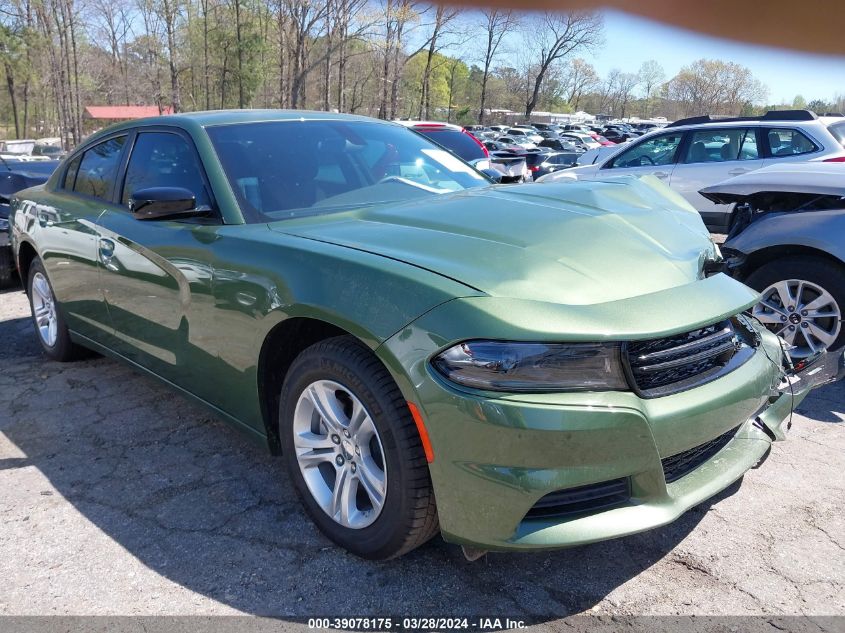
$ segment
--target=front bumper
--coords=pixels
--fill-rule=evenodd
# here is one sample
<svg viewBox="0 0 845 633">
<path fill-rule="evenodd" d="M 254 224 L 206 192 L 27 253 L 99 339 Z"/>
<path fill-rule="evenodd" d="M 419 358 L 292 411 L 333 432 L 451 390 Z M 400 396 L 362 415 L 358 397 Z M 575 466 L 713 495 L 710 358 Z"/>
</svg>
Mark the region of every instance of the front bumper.
<svg viewBox="0 0 845 633">
<path fill-rule="evenodd" d="M 660 398 L 642 399 L 629 392 L 501 395 L 468 393 L 452 386 L 429 369 L 412 373 L 414 400 L 421 407 L 435 455 L 430 467 L 444 539 L 485 550 L 515 550 L 568 547 L 622 536 L 664 525 L 736 481 L 768 452 L 773 437 L 783 437 L 785 421 L 813 386 L 809 380 L 795 382 L 788 390 L 778 390 L 784 372 L 772 359 L 781 359 L 781 348 L 775 336 L 762 332 L 763 344 L 745 364 L 722 378 L 687 391 Z M 530 510 L 548 493 L 619 479 L 628 481 L 630 498 L 616 507 L 564 517 L 526 518 Z M 662 459 L 693 449 L 732 431 L 730 438 L 714 455 L 672 483 L 667 484 Z"/>
</svg>

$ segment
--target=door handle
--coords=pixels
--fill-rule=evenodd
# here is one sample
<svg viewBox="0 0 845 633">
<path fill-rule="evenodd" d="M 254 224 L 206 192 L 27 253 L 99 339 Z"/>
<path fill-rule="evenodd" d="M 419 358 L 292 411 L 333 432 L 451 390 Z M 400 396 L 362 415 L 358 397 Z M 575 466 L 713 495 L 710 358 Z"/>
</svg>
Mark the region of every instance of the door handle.
<svg viewBox="0 0 845 633">
<path fill-rule="evenodd" d="M 746 173 L 751 170 L 744 168 L 735 168 L 737 169 L 730 170 L 728 173 L 733 176 L 740 175 Z"/>
<path fill-rule="evenodd" d="M 658 178 L 663 179 L 668 178 L 669 174 L 665 172 L 653 172 L 652 176 L 653 175 Z"/>
<path fill-rule="evenodd" d="M 102 263 L 107 265 L 113 256 L 114 256 L 115 244 L 112 240 L 105 238 L 101 238 L 99 241 L 99 257 Z"/>
</svg>

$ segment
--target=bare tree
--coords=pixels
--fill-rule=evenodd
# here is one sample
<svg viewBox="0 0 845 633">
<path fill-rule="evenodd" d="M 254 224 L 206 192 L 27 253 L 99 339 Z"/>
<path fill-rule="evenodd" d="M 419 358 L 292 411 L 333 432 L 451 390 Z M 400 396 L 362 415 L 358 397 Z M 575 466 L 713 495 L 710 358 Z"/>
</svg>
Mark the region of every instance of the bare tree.
<svg viewBox="0 0 845 633">
<path fill-rule="evenodd" d="M 337 82 L 338 108 L 341 112 L 346 110 L 346 94 L 347 68 L 350 56 L 350 44 L 363 36 L 364 32 L 369 30 L 372 26 L 371 22 L 363 23 L 355 33 L 350 31 L 352 24 L 358 17 L 367 4 L 367 0 L 336 0 L 336 25 L 339 41 L 337 50 L 338 54 L 338 73 Z"/>
<path fill-rule="evenodd" d="M 580 103 L 583 95 L 595 90 L 600 85 L 600 80 L 593 66 L 581 58 L 577 58 L 566 64 L 564 84 L 566 89 L 566 98 L 567 102 L 575 111 L 579 110 Z"/>
<path fill-rule="evenodd" d="M 739 114 L 745 104 L 758 102 L 765 98 L 767 91 L 766 87 L 754 77 L 749 69 L 736 63 L 717 60 L 700 59 L 685 67 L 667 84 L 667 95 L 677 102 L 683 115 L 716 114 Z"/>
<path fill-rule="evenodd" d="M 486 106 L 488 84 L 493 65 L 499 52 L 502 41 L 506 35 L 512 31 L 517 24 L 517 19 L 513 12 L 509 10 L 490 9 L 481 12 L 484 18 L 483 26 L 486 45 L 483 63 L 478 121 L 483 125 Z"/>
<path fill-rule="evenodd" d="M 414 23 L 418 22 L 420 18 L 418 3 L 413 0 L 398 0 L 395 15 L 395 24 L 392 57 L 392 77 L 390 81 L 390 111 L 389 118 L 394 119 L 398 110 L 400 77 L 406 58 L 402 55 L 403 45 L 403 40 L 413 28 Z M 413 53 L 407 57 L 412 57 L 417 53 Z M 425 44 L 417 52 L 421 51 Z"/>
<path fill-rule="evenodd" d="M 649 117 L 651 102 L 656 92 L 665 80 L 665 73 L 663 68 L 656 60 L 648 60 L 641 65 L 639 72 L 639 82 L 643 89 L 644 97 L 644 116 Z"/>
<path fill-rule="evenodd" d="M 603 22 L 600 15 L 592 12 L 574 11 L 560 13 L 548 11 L 527 21 L 524 36 L 526 49 L 533 52 L 534 62 L 526 69 L 529 76 L 530 92 L 525 103 L 525 116 L 530 117 L 538 102 L 543 83 L 550 69 L 555 63 L 565 59 L 576 51 L 591 50 L 602 41 Z"/>
<path fill-rule="evenodd" d="M 640 82 L 638 74 L 619 72 L 617 76 L 616 83 L 617 90 L 615 95 L 614 112 L 618 112 L 621 118 L 625 118 L 627 113 L 627 106 L 634 96 L 635 91 Z"/>
<path fill-rule="evenodd" d="M 423 74 L 418 119 L 429 119 L 431 102 L 430 95 L 430 82 L 434 55 L 444 48 L 443 37 L 448 26 L 452 22 L 460 15 L 460 11 L 453 9 L 448 9 L 443 5 L 438 5 L 435 11 L 435 15 L 431 33 L 428 39 L 426 62 Z"/>
<path fill-rule="evenodd" d="M 309 53 L 316 27 L 322 23 L 326 14 L 327 6 L 325 0 L 285 0 L 292 31 L 292 40 L 289 45 L 292 61 L 290 93 L 290 106 L 295 109 L 302 107 L 305 97 L 305 87 L 310 71 L 314 68 L 309 63 Z"/>
</svg>

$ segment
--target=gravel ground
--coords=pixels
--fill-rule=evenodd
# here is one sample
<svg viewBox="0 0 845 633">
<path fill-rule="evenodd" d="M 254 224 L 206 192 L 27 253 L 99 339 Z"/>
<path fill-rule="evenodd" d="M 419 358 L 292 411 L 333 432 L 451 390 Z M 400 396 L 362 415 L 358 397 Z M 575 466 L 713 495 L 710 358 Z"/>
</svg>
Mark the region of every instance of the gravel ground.
<svg viewBox="0 0 845 633">
<path fill-rule="evenodd" d="M 0 294 L 0 615 L 177 615 L 260 614 L 277 616 L 413 614 L 425 616 L 467 613 L 519 617 L 561 628 L 560 618 L 572 614 L 845 615 L 845 385 L 840 383 L 815 392 L 799 409 L 788 441 L 774 445 L 770 458 L 735 486 L 663 529 L 605 543 L 557 552 L 524 555 L 494 554 L 468 564 L 456 548 L 437 539 L 399 561 L 367 563 L 344 553 L 318 534 L 303 514 L 278 461 L 219 420 L 158 383 L 104 357 L 66 365 L 46 361 L 38 349 L 25 296 L 18 290 Z"/>
</svg>

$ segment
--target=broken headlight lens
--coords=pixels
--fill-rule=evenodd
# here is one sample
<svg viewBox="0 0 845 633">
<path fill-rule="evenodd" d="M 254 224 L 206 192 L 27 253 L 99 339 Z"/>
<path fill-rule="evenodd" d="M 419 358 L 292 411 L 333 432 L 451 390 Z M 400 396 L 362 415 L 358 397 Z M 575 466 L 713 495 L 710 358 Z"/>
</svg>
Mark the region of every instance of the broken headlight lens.
<svg viewBox="0 0 845 633">
<path fill-rule="evenodd" d="M 442 376 L 459 385 L 484 390 L 514 392 L 537 392 L 627 390 L 628 386 L 620 359 L 620 347 L 618 343 L 526 343 L 477 340 L 460 343 L 444 351 L 432 360 L 432 365 Z"/>
</svg>

